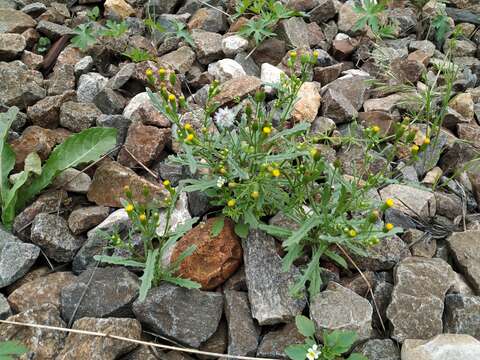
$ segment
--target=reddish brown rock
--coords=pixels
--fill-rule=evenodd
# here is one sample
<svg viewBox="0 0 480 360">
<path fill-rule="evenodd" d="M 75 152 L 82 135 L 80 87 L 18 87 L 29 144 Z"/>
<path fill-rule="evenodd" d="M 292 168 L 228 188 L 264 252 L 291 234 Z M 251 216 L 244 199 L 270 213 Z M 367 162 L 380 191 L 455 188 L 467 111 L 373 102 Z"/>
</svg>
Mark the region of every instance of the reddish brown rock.
<svg viewBox="0 0 480 360">
<path fill-rule="evenodd" d="M 109 213 L 109 208 L 102 206 L 91 206 L 73 210 L 68 219 L 68 225 L 70 229 L 74 235 L 78 235 L 91 229 L 100 223 L 108 217 Z"/>
<path fill-rule="evenodd" d="M 211 234 L 212 227 L 217 218 L 210 218 L 206 222 L 199 225 L 191 230 L 176 244 L 171 257 L 171 261 L 175 261 L 186 249 L 192 245 L 196 245 L 196 249 L 194 253 L 185 260 L 181 265 L 179 271 L 180 276 L 193 280 L 201 284 L 203 290 L 208 290 L 213 289 L 225 282 L 237 269 L 240 265 L 242 260 L 242 249 L 238 238 L 234 232 L 234 226 L 231 221 L 226 220 L 223 228 L 219 235 L 214 238 Z"/>
<path fill-rule="evenodd" d="M 6 287 L 6 294 L 8 295 L 12 293 L 17 289 L 26 284 L 29 282 L 42 277 L 48 275 L 51 270 L 51 269 L 45 266 L 43 266 L 38 268 L 32 269 L 25 275 L 21 278 L 12 284 Z"/>
<path fill-rule="evenodd" d="M 394 59 L 391 64 L 391 70 L 397 80 L 398 79 L 401 83 L 410 83 L 415 84 L 419 79 L 422 73 L 425 73 L 426 69 L 422 62 L 417 60 L 401 59 Z"/>
<path fill-rule="evenodd" d="M 346 60 L 351 57 L 351 56 L 355 49 L 355 45 L 352 43 L 351 39 L 344 39 L 340 40 L 334 40 L 332 44 L 333 48 L 333 56 L 337 59 L 341 61 Z"/>
<path fill-rule="evenodd" d="M 128 185 L 131 189 L 134 200 L 140 202 L 144 203 L 146 200 L 143 194 L 143 190 L 146 186 L 150 193 L 148 200 L 156 202 L 160 207 L 168 195 L 168 193 L 162 184 L 155 184 L 139 176 L 135 172 L 113 161 L 102 164 L 96 171 L 91 185 L 87 195 L 88 199 L 98 205 L 114 207 L 122 207 L 120 200 L 125 197 L 124 192 L 124 187 Z"/>
<path fill-rule="evenodd" d="M 76 276 L 69 272 L 57 272 L 35 279 L 24 284 L 11 293 L 8 299 L 8 301 L 13 311 L 18 312 L 25 311 L 33 307 L 49 303 L 59 308 L 60 304 L 60 294 L 62 289 L 66 286 L 71 284 L 75 280 Z"/>
<path fill-rule="evenodd" d="M 416 50 L 408 55 L 407 60 L 411 60 L 420 62 L 421 63 L 425 66 L 429 66 L 428 65 L 430 61 L 431 55 L 427 52 L 423 50 Z"/>
<path fill-rule="evenodd" d="M 335 64 L 330 66 L 322 67 L 318 67 L 314 68 L 314 75 L 313 79 L 318 82 L 323 86 L 337 79 L 340 75 L 343 69 L 343 66 L 340 62 L 339 64 Z"/>
<path fill-rule="evenodd" d="M 140 122 L 134 122 L 129 128 L 125 142 L 118 156 L 118 162 L 123 165 L 129 167 L 141 167 L 138 161 L 144 165 L 148 166 L 156 159 L 157 159 L 165 147 L 170 138 L 171 129 L 161 129 L 153 126 L 145 125 Z"/>
<path fill-rule="evenodd" d="M 28 154 L 32 152 L 36 152 L 42 160 L 46 160 L 56 143 L 57 138 L 52 130 L 46 129 L 35 125 L 27 128 L 19 138 L 12 141 L 11 146 L 16 156 L 16 168 L 19 170 L 23 168 L 24 161 Z"/>
<path fill-rule="evenodd" d="M 215 96 L 213 100 L 220 106 L 226 105 L 232 103 L 236 99 L 241 99 L 254 92 L 259 89 L 262 84 L 261 80 L 259 78 L 252 76 L 241 76 L 227 81 L 221 85 L 220 92 L 219 94 Z"/>
<path fill-rule="evenodd" d="M 264 63 L 277 64 L 281 62 L 286 52 L 286 44 L 283 40 L 275 38 L 269 38 L 262 42 L 253 53 L 252 57 L 259 66 Z"/>
</svg>

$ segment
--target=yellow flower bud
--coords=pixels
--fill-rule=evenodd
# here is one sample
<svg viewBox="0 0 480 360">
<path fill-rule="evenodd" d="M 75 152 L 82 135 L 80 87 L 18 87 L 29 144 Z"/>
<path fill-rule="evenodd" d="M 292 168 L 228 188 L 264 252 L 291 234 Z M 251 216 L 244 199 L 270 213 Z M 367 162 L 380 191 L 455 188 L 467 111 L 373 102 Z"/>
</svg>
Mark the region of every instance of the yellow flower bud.
<svg viewBox="0 0 480 360">
<path fill-rule="evenodd" d="M 262 132 L 266 135 L 270 134 L 272 130 L 271 127 L 267 126 L 265 126 L 264 128 L 263 126 Z"/>
<path fill-rule="evenodd" d="M 194 139 L 194 135 L 192 134 L 188 134 L 186 137 L 186 141 L 192 141 Z"/>
<path fill-rule="evenodd" d="M 164 180 L 163 183 L 164 186 L 167 187 L 171 185 L 169 184 L 171 184 L 169 180 Z"/>
<path fill-rule="evenodd" d="M 423 142 L 423 144 L 428 145 L 430 144 L 430 138 L 428 137 L 426 137 Z"/>
<path fill-rule="evenodd" d="M 348 235 L 353 238 L 353 237 L 357 236 L 357 232 L 353 229 L 351 229 L 348 231 Z"/>
<path fill-rule="evenodd" d="M 393 207 L 394 204 L 394 200 L 390 198 L 388 198 L 387 200 L 386 198 L 385 205 L 388 209 L 389 208 Z"/>
<path fill-rule="evenodd" d="M 171 94 L 168 96 L 168 100 L 171 102 L 174 102 L 176 99 L 175 95 Z"/>
<path fill-rule="evenodd" d="M 391 231 L 394 227 L 395 226 L 391 223 L 386 223 L 385 226 L 385 230 L 387 231 Z"/>
<path fill-rule="evenodd" d="M 126 212 L 129 213 L 133 212 L 134 208 L 135 207 L 131 204 L 128 204 L 125 208 Z"/>
<path fill-rule="evenodd" d="M 258 191 L 254 191 L 251 193 L 251 197 L 254 199 L 257 199 L 259 197 L 259 193 Z"/>
<path fill-rule="evenodd" d="M 149 68 L 149 70 L 148 68 L 145 72 L 146 76 L 150 77 L 153 76 L 153 70 Z"/>
<path fill-rule="evenodd" d="M 412 145 L 410 149 L 411 153 L 414 155 L 416 155 L 418 153 L 419 149 L 420 148 L 416 145 Z"/>
<path fill-rule="evenodd" d="M 273 169 L 271 172 L 272 176 L 277 177 L 281 176 L 280 175 L 280 170 L 278 169 Z"/>
<path fill-rule="evenodd" d="M 236 201 L 235 199 L 231 199 L 229 200 L 228 200 L 227 204 L 230 208 L 231 207 L 235 206 L 236 202 Z"/>
<path fill-rule="evenodd" d="M 375 133 L 379 133 L 380 129 L 380 127 L 375 125 L 375 126 L 372 127 L 372 131 Z"/>
<path fill-rule="evenodd" d="M 291 51 L 290 53 L 290 57 L 293 59 L 295 59 L 297 56 L 297 52 L 295 51 Z"/>
<path fill-rule="evenodd" d="M 147 218 L 145 214 L 140 214 L 139 217 L 140 222 L 144 223 L 145 221 L 146 223 Z"/>
<path fill-rule="evenodd" d="M 192 125 L 190 123 L 186 123 L 184 126 L 184 128 L 186 131 L 190 131 L 192 129 Z"/>
</svg>

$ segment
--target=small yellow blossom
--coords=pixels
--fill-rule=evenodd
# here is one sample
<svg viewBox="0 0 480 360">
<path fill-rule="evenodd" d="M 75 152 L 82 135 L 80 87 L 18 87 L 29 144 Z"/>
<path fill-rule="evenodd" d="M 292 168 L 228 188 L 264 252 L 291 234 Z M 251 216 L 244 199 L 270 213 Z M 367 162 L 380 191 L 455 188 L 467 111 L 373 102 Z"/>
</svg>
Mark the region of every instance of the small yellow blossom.
<svg viewBox="0 0 480 360">
<path fill-rule="evenodd" d="M 430 144 L 430 138 L 428 137 L 426 137 L 423 142 L 423 144 L 428 145 Z"/>
<path fill-rule="evenodd" d="M 145 221 L 146 223 L 147 218 L 145 214 L 144 215 L 143 213 L 139 215 L 139 218 L 140 222 L 144 223 Z"/>
<path fill-rule="evenodd" d="M 167 187 L 171 185 L 169 184 L 171 184 L 169 180 L 164 180 L 163 183 L 164 186 Z"/>
<path fill-rule="evenodd" d="M 393 207 L 394 203 L 394 200 L 390 198 L 388 198 L 387 200 L 386 198 L 385 204 L 387 208 L 389 208 Z"/>
<path fill-rule="evenodd" d="M 188 134 L 186 137 L 186 141 L 192 141 L 194 139 L 194 135 L 192 134 Z"/>
<path fill-rule="evenodd" d="M 270 134 L 272 130 L 271 127 L 267 126 L 265 126 L 264 128 L 263 126 L 262 132 L 266 135 Z"/>
<path fill-rule="evenodd" d="M 290 54 L 291 59 L 292 58 L 296 58 L 297 56 L 297 52 L 295 51 L 291 51 Z"/>
<path fill-rule="evenodd" d="M 281 176 L 280 175 L 280 170 L 278 169 L 273 169 L 271 172 L 272 176 L 277 177 Z"/>
<path fill-rule="evenodd" d="M 235 199 L 231 199 L 229 200 L 228 200 L 227 204 L 230 208 L 231 207 L 235 206 L 236 202 L 236 201 Z"/>
<path fill-rule="evenodd" d="M 385 228 L 387 231 L 391 231 L 394 227 L 395 226 L 391 223 L 387 223 L 385 224 Z"/>
<path fill-rule="evenodd" d="M 158 74 L 161 76 L 165 75 L 166 70 L 164 68 L 160 68 L 158 71 Z"/>
<path fill-rule="evenodd" d="M 259 193 L 258 191 L 254 191 L 251 193 L 251 197 L 254 199 L 257 199 L 259 197 Z"/>
<path fill-rule="evenodd" d="M 376 125 L 372 127 L 372 131 L 375 133 L 379 133 L 380 129 L 380 127 Z"/>
<path fill-rule="evenodd" d="M 125 209 L 127 213 L 131 213 L 134 209 L 134 206 L 132 204 L 128 204 L 125 208 Z"/>
<path fill-rule="evenodd" d="M 314 58 L 318 58 L 319 57 L 319 53 L 316 49 L 312 54 Z"/>
<path fill-rule="evenodd" d="M 130 191 L 130 187 L 127 185 L 125 185 L 123 189 L 125 193 L 126 192 L 129 192 Z"/>
<path fill-rule="evenodd" d="M 351 229 L 348 231 L 348 235 L 353 238 L 353 237 L 357 236 L 357 232 L 353 229 Z"/>
<path fill-rule="evenodd" d="M 419 149 L 420 148 L 416 145 L 412 145 L 410 149 L 411 153 L 414 154 L 414 155 L 418 153 Z"/>
<path fill-rule="evenodd" d="M 220 173 L 224 175 L 225 174 L 227 173 L 227 170 L 223 167 L 222 166 L 219 170 Z"/>
<path fill-rule="evenodd" d="M 184 128 L 186 131 L 190 131 L 192 129 L 192 125 L 190 123 L 186 123 L 184 126 Z"/>
<path fill-rule="evenodd" d="M 168 96 L 168 98 L 170 102 L 174 102 L 176 99 L 175 95 L 171 94 Z"/>
</svg>

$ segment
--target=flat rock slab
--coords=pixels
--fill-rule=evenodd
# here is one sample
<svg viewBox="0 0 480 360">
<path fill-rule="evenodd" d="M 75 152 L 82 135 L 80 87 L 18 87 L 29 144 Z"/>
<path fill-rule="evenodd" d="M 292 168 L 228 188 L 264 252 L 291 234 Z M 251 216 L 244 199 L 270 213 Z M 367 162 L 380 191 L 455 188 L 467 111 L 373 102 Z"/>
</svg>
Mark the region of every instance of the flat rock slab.
<svg viewBox="0 0 480 360">
<path fill-rule="evenodd" d="M 137 344 L 105 337 L 96 337 L 86 336 L 74 333 L 70 333 L 65 342 L 65 346 L 61 353 L 57 356 L 56 360 L 76 360 L 80 359 L 103 360 L 114 360 L 123 354 L 127 353 L 136 348 Z M 104 319 L 90 318 L 86 317 L 78 320 L 74 324 L 73 329 L 78 330 L 93 331 L 140 340 L 142 332 L 140 323 L 136 319 L 118 318 L 110 318 Z"/>
<path fill-rule="evenodd" d="M 389 339 L 371 339 L 360 346 L 354 351 L 360 353 L 368 359 L 375 360 L 400 360 L 400 347 L 391 340 Z"/>
<path fill-rule="evenodd" d="M 138 295 L 139 287 L 139 281 L 136 275 L 130 272 L 126 268 L 120 267 L 110 267 L 106 268 L 95 268 L 86 270 L 71 284 L 63 288 L 61 292 L 61 307 L 62 317 L 67 321 L 71 321 L 78 303 L 81 302 L 75 314 L 75 319 L 79 319 L 83 317 L 105 317 L 114 316 L 119 317 L 132 315 L 131 305 Z"/>
<path fill-rule="evenodd" d="M 135 301 L 133 305 L 133 311 L 137 319 L 148 328 L 163 335 L 167 336 L 177 341 L 196 348 L 211 337 L 216 331 L 222 316 L 223 308 L 223 296 L 218 293 L 187 289 L 179 287 L 166 283 L 162 283 L 161 285 L 150 290 L 144 302 Z"/>
<path fill-rule="evenodd" d="M 445 295 L 454 282 L 454 273 L 449 264 L 438 258 L 431 259 L 416 257 L 409 257 L 398 264 L 394 270 L 394 286 L 391 303 L 387 309 L 387 316 L 393 326 L 392 338 L 402 343 L 407 339 L 427 339 L 443 332 L 443 324 L 442 320 Z"/>
<path fill-rule="evenodd" d="M 431 217 L 435 215 L 436 211 L 436 201 L 434 193 L 429 191 L 410 186 L 398 184 L 392 184 L 380 190 L 380 196 L 384 202 L 388 197 L 394 200 L 393 208 L 403 212 L 411 216 Z"/>
<path fill-rule="evenodd" d="M 451 334 L 441 334 L 429 340 L 407 339 L 402 347 L 401 356 L 401 360 L 476 360 L 480 359 L 480 342 L 469 335 Z"/>
<path fill-rule="evenodd" d="M 287 272 L 282 271 L 282 261 L 276 250 L 275 242 L 274 238 L 258 230 L 250 231 L 247 238 L 242 241 L 244 255 L 245 271 L 249 298 L 253 317 L 258 321 L 260 325 L 267 325 L 292 322 L 295 317 L 301 313 L 306 304 L 305 298 L 298 299 L 294 299 L 289 292 L 290 287 L 294 285 L 296 277 L 300 275 L 299 269 L 293 267 Z"/>
<path fill-rule="evenodd" d="M 467 280 L 471 285 L 477 294 L 480 294 L 480 231 L 472 231 L 453 233 L 448 239 L 449 248 L 455 262 Z"/>
<path fill-rule="evenodd" d="M 361 341 L 369 339 L 372 335 L 372 319 L 373 309 L 371 305 L 368 301 L 351 290 L 331 281 L 326 290 L 321 292 L 311 300 L 310 309 L 311 317 L 315 324 L 317 337 L 321 339 L 324 331 L 332 331 L 336 330 L 347 331 L 355 331 L 357 334 L 357 341 Z"/>
</svg>

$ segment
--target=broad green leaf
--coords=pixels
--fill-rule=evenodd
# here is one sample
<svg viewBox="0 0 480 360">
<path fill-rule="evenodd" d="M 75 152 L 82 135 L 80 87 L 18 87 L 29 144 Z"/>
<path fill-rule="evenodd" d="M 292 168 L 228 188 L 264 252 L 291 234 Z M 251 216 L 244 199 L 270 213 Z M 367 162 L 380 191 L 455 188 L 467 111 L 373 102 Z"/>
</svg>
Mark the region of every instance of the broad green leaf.
<svg viewBox="0 0 480 360">
<path fill-rule="evenodd" d="M 284 352 L 290 359 L 295 360 L 305 360 L 306 358 L 306 354 L 307 350 L 304 345 L 303 345 L 297 344 L 299 345 L 291 345 L 285 348 Z"/>
<path fill-rule="evenodd" d="M 0 113 L 0 203 L 5 196 L 6 192 L 9 188 L 8 178 L 9 174 L 13 169 L 15 164 L 15 154 L 8 144 L 6 143 L 9 129 L 16 118 L 19 110 L 17 107 L 12 107 L 5 113 Z"/>
<path fill-rule="evenodd" d="M 215 237 L 219 235 L 223 229 L 224 228 L 225 220 L 223 217 L 218 217 L 214 222 L 212 226 L 211 233 L 212 237 Z"/>
<path fill-rule="evenodd" d="M 234 230 L 237 235 L 242 238 L 246 238 L 248 235 L 249 230 L 249 226 L 246 224 L 242 223 L 238 223 L 236 224 L 235 225 Z"/>
<path fill-rule="evenodd" d="M 310 230 L 311 230 L 322 223 L 322 218 L 319 216 L 313 216 L 311 217 L 310 217 L 302 224 L 300 228 L 293 232 L 291 236 L 287 239 L 284 242 L 282 246 L 287 247 L 293 244 L 298 244 L 303 238 L 307 236 Z"/>
<path fill-rule="evenodd" d="M 141 278 L 140 277 L 141 283 L 139 294 L 139 300 L 144 301 L 146 297 L 149 290 L 150 290 L 155 273 L 157 259 L 159 251 L 158 248 L 154 250 L 149 250 L 147 256 L 144 272 Z"/>
<path fill-rule="evenodd" d="M 315 333 L 315 327 L 313 321 L 308 318 L 305 316 L 301 315 L 297 315 L 295 318 L 295 323 L 297 328 L 300 333 L 306 337 L 313 337 Z"/>
<path fill-rule="evenodd" d="M 355 332 L 351 331 L 342 331 L 336 330 L 332 332 L 324 335 L 324 344 L 330 348 L 334 352 L 339 355 L 347 352 L 351 348 L 354 343 L 357 336 Z"/>
<path fill-rule="evenodd" d="M 5 342 L 0 342 L 0 359 L 3 360 L 12 360 L 17 358 L 17 357 L 26 353 L 30 350 L 21 343 L 16 341 L 3 341 Z"/>
<path fill-rule="evenodd" d="M 33 180 L 28 186 L 23 186 L 20 191 L 16 209 L 22 209 L 29 200 L 50 184 L 57 175 L 66 169 L 74 167 L 84 163 L 95 161 L 99 159 L 116 145 L 116 138 L 117 130 L 112 128 L 97 128 L 93 127 L 73 135 L 55 148 L 48 159 L 43 166 L 41 175 Z"/>
<path fill-rule="evenodd" d="M 103 263 L 106 263 L 116 265 L 120 265 L 132 267 L 144 268 L 146 264 L 134 260 L 130 260 L 123 257 L 118 256 L 96 255 L 95 254 L 94 259 Z"/>
</svg>

